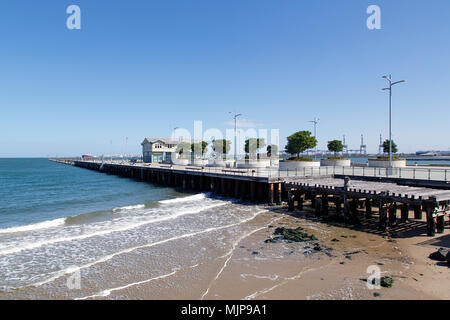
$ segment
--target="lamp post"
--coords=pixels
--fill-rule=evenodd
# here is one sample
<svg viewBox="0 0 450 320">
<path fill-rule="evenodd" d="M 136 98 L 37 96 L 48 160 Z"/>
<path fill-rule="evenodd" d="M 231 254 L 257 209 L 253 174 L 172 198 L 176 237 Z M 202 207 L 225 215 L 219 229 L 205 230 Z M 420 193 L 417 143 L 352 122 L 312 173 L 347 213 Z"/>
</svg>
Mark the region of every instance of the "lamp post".
<svg viewBox="0 0 450 320">
<path fill-rule="evenodd" d="M 396 85 L 397 84 L 407 82 L 404 80 L 393 82 L 392 80 L 392 76 L 390 75 L 388 76 L 383 76 L 383 78 L 387 80 L 389 82 L 389 86 L 388 88 L 384 88 L 381 90 L 389 90 L 389 165 L 392 169 L 392 122 L 391 118 L 392 102 L 392 86 Z"/>
<path fill-rule="evenodd" d="M 317 142 L 316 129 L 317 125 L 320 119 L 318 118 L 314 118 L 314 120 L 308 122 L 314 123 L 314 137 L 316 140 Z M 317 145 L 316 143 L 315 152 L 315 157 L 313 158 L 316 158 L 317 152 Z"/>
<path fill-rule="evenodd" d="M 237 118 L 240 116 L 242 116 L 242 114 L 238 114 L 235 112 L 228 112 L 233 115 L 234 121 L 234 153 L 235 167 L 237 164 L 236 165 L 237 158 Z"/>
</svg>

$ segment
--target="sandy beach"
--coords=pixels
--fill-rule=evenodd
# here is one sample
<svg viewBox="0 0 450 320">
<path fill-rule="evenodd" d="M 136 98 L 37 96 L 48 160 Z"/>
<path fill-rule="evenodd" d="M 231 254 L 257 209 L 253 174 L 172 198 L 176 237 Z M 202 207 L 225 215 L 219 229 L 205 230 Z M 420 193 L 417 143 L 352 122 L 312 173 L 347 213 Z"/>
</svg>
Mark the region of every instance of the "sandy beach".
<svg viewBox="0 0 450 320">
<path fill-rule="evenodd" d="M 352 299 L 450 299 L 450 273 L 446 263 L 435 262 L 428 258 L 429 254 L 442 247 L 449 247 L 449 232 L 434 238 L 424 236 L 424 226 L 410 230 L 403 226 L 385 234 L 379 234 L 373 230 L 358 230 L 316 222 L 311 213 L 303 212 L 288 216 L 285 209 L 280 209 L 281 218 L 273 225 L 292 228 L 303 227 L 306 232 L 321 235 L 317 242 L 324 248 L 321 252 L 311 254 L 304 260 L 305 245 L 301 243 L 279 243 L 261 244 L 273 233 L 270 228 L 258 231 L 242 241 L 225 270 L 215 282 L 206 298 L 215 299 Z M 364 280 L 368 278 L 367 268 L 372 265 L 379 266 L 383 276 L 391 276 L 394 280 L 393 288 L 382 288 L 378 290 L 369 290 Z M 258 250 L 258 255 L 249 258 L 249 251 Z M 409 225 L 418 225 L 414 221 Z"/>
<path fill-rule="evenodd" d="M 442 247 L 449 247 L 449 230 L 433 238 L 425 237 L 424 221 L 411 221 L 383 234 L 376 231 L 376 220 L 371 221 L 358 230 L 336 224 L 319 222 L 309 210 L 290 214 L 284 206 L 263 213 L 253 220 L 247 226 L 247 233 L 233 243 L 232 249 L 219 258 L 190 268 L 186 268 L 175 274 L 110 292 L 108 299 L 130 298 L 135 299 L 291 299 L 319 300 L 324 299 L 450 299 L 450 273 L 446 263 L 439 263 L 428 258 L 429 254 Z M 279 227 L 294 228 L 302 227 L 306 233 L 316 235 L 319 240 L 311 242 L 291 243 L 284 241 L 269 244 L 265 240 L 273 238 L 274 230 Z M 370 266 L 379 266 L 382 275 L 391 277 L 395 280 L 392 288 L 368 289 L 365 279 L 369 276 L 366 269 Z M 313 250 L 316 245 L 322 247 L 321 251 Z"/>
</svg>

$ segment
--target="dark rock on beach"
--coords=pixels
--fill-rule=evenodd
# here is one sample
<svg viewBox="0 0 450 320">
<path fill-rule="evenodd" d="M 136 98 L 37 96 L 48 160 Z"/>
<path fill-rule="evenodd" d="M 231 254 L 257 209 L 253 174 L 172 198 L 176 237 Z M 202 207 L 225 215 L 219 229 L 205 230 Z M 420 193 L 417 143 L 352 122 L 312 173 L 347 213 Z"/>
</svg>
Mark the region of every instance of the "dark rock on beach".
<svg viewBox="0 0 450 320">
<path fill-rule="evenodd" d="M 303 232 L 303 228 L 299 227 L 295 229 L 290 229 L 282 227 L 275 229 L 274 234 L 282 236 L 286 241 L 291 242 L 302 242 L 318 240 L 314 235 L 308 235 L 307 233 Z"/>
<path fill-rule="evenodd" d="M 387 288 L 391 288 L 393 285 L 394 281 L 395 280 L 391 277 L 386 276 L 381 278 L 381 283 L 380 281 L 381 286 Z"/>
<path fill-rule="evenodd" d="M 435 252 L 430 254 L 429 258 L 433 260 L 445 262 L 443 261 L 449 261 L 449 250 L 442 248 L 439 249 L 439 250 Z"/>
</svg>

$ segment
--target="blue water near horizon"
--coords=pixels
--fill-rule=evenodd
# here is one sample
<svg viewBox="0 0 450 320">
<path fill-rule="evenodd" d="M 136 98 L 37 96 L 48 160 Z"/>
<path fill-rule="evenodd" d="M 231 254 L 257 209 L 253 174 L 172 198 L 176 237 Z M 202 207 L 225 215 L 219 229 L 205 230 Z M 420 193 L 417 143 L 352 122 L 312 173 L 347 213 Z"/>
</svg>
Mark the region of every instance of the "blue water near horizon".
<svg viewBox="0 0 450 320">
<path fill-rule="evenodd" d="M 43 158 L 0 158 L 0 229 L 32 224 L 61 218 L 77 216 L 77 215 L 139 204 L 150 204 L 156 201 L 168 199 L 180 196 L 175 190 L 116 176 L 56 163 Z"/>
</svg>

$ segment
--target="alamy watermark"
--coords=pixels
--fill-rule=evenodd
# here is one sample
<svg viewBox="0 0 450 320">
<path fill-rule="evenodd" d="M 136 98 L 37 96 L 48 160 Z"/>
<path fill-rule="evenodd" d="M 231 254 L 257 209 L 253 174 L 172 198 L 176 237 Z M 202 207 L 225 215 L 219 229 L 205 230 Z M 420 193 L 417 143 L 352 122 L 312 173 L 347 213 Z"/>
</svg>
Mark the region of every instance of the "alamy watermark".
<svg viewBox="0 0 450 320">
<path fill-rule="evenodd" d="M 366 285 L 369 290 L 377 290 L 381 289 L 381 270 L 378 266 L 374 265 L 370 265 L 367 269 L 367 274 L 369 274 L 368 279 L 367 277 Z"/>
<path fill-rule="evenodd" d="M 71 5 L 67 7 L 66 12 L 66 13 L 70 15 L 67 19 L 66 21 L 66 25 L 69 30 L 80 30 L 81 28 L 81 10 L 79 6 L 75 5 Z"/>
<path fill-rule="evenodd" d="M 369 30 L 381 30 L 381 8 L 377 5 L 371 5 L 367 7 L 366 12 L 369 16 L 366 21 L 366 25 Z M 69 30 L 81 30 L 81 8 L 77 5 L 71 5 L 66 8 L 66 13 L 70 15 L 66 21 L 66 25 Z"/>
<path fill-rule="evenodd" d="M 71 270 L 71 274 L 67 279 L 66 285 L 69 290 L 77 290 L 81 289 L 81 275 L 80 268 L 77 266 L 72 266 L 68 269 Z"/>
<path fill-rule="evenodd" d="M 366 25 L 369 30 L 380 30 L 381 28 L 381 10 L 379 6 L 377 5 L 371 5 L 367 8 L 366 13 L 370 15 L 367 19 L 366 21 Z"/>
</svg>

